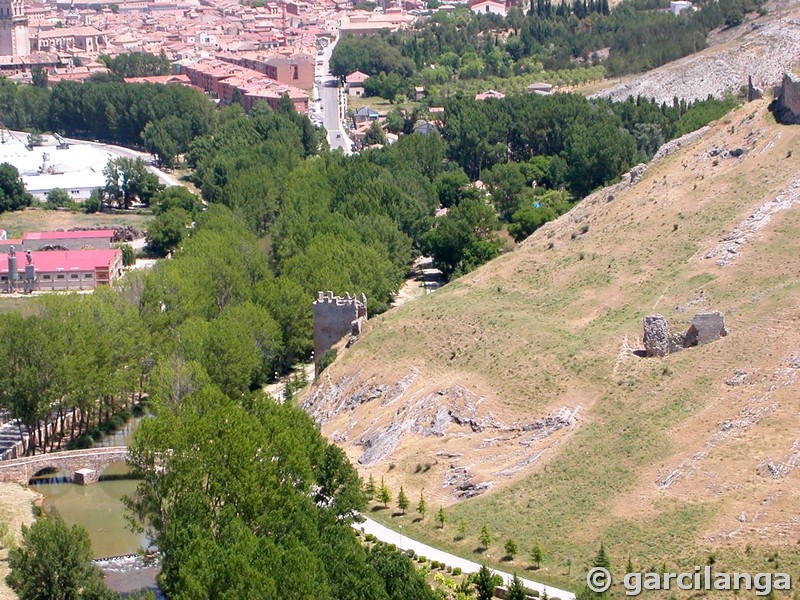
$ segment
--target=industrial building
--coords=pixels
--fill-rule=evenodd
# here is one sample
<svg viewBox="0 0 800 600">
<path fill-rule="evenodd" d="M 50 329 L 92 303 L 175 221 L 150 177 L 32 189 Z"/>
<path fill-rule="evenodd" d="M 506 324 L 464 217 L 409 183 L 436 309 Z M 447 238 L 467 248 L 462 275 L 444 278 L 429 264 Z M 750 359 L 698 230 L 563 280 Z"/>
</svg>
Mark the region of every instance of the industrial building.
<svg viewBox="0 0 800 600">
<path fill-rule="evenodd" d="M 120 249 L 84 250 L 61 250 L 17 252 L 15 246 L 9 246 L 4 260 L 0 261 L 0 290 L 7 293 L 16 292 L 28 293 L 39 291 L 70 291 L 91 290 L 101 285 L 108 285 L 122 275 L 122 255 Z"/>
</svg>

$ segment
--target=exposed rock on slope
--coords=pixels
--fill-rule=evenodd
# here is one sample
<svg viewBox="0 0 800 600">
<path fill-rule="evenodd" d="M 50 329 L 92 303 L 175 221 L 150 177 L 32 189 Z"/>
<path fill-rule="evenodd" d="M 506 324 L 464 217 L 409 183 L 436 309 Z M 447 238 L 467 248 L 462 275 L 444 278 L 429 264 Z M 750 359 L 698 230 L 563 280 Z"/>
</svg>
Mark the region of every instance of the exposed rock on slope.
<svg viewBox="0 0 800 600">
<path fill-rule="evenodd" d="M 706 99 L 709 94 L 720 98 L 727 92 L 737 93 L 752 75 L 754 85 L 764 88 L 778 84 L 784 72 L 800 64 L 800 13 L 797 2 L 781 9 L 782 19 L 775 14 L 739 26 L 741 35 L 729 41 L 715 45 L 695 54 L 663 66 L 602 91 L 596 95 L 622 101 L 629 96 L 655 97 L 659 102 L 671 102 L 675 96 L 688 101 Z"/>
</svg>

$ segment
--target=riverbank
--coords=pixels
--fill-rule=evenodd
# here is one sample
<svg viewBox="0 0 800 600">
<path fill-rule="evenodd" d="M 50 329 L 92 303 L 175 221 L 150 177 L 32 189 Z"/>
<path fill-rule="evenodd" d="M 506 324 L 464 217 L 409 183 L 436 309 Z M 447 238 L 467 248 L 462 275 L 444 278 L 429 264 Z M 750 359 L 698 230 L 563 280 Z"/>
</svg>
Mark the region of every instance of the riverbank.
<svg viewBox="0 0 800 600">
<path fill-rule="evenodd" d="M 0 517 L 8 524 L 9 530 L 18 544 L 21 540 L 21 525 L 29 526 L 34 520 L 33 503 L 40 498 L 39 494 L 30 489 L 14 483 L 0 483 Z M 0 600 L 17 600 L 17 595 L 6 585 L 5 578 L 9 571 L 7 562 L 8 550 L 3 548 L 0 552 Z"/>
</svg>

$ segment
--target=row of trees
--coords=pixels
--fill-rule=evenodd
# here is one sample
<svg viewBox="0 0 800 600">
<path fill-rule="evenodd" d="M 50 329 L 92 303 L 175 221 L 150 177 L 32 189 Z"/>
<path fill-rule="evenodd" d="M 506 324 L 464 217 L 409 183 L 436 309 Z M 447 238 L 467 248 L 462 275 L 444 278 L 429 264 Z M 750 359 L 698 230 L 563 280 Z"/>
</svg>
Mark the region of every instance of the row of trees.
<svg viewBox="0 0 800 600">
<path fill-rule="evenodd" d="M 52 88 L 29 86 L 19 86 L 3 78 L 0 82 L 0 107 L 6 127 L 21 130 L 56 131 L 65 135 L 98 140 L 133 147 L 144 147 L 170 166 L 174 163 L 176 156 L 186 151 L 192 138 L 214 131 L 218 114 L 213 103 L 198 90 L 184 86 L 141 84 L 127 84 L 119 82 L 91 82 L 84 84 L 73 82 L 60 82 Z"/>
<path fill-rule="evenodd" d="M 18 313 L 0 314 L 0 336 L 3 340 L 0 350 L 0 406 L 20 421 L 32 437 L 26 448 L 27 454 L 60 448 L 64 439 L 81 436 L 96 427 L 101 427 L 119 411 L 129 408 L 142 392 L 142 378 L 148 367 L 147 334 L 136 309 L 123 301 L 119 295 L 107 289 L 100 289 L 92 296 L 61 295 L 44 297 L 38 301 L 36 314 L 26 317 Z M 64 435 L 54 436 L 48 434 L 54 424 Z M 70 427 L 65 425 L 66 417 L 71 413 L 74 418 Z"/>
</svg>

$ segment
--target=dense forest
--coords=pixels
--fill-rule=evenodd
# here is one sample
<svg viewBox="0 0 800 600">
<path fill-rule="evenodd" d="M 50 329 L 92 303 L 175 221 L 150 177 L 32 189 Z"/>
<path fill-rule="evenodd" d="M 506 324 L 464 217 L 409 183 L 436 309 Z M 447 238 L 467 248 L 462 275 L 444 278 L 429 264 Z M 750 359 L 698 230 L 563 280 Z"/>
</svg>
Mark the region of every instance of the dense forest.
<svg viewBox="0 0 800 600">
<path fill-rule="evenodd" d="M 506 18 L 495 15 L 474 15 L 469 10 L 450 14 L 438 12 L 412 30 L 380 33 L 373 36 L 346 36 L 337 44 L 331 59 L 331 71 L 340 78 L 358 69 L 372 77 L 365 82 L 366 92 L 392 99 L 418 85 L 429 86 L 429 100 L 441 101 L 445 98 L 437 89 L 451 81 L 508 77 L 582 68 L 591 65 L 603 65 L 608 75 L 615 76 L 648 70 L 705 48 L 707 34 L 716 27 L 738 25 L 746 13 L 759 9 L 762 0 L 725 0 L 697 3 L 697 11 L 674 16 L 667 11 L 669 0 L 627 0 L 610 11 L 605 0 L 576 0 L 554 3 L 549 0 L 532 0 L 528 12 L 513 7 Z M 582 70 L 576 80 L 568 74 L 553 83 L 580 83 L 587 73 Z"/>
</svg>

